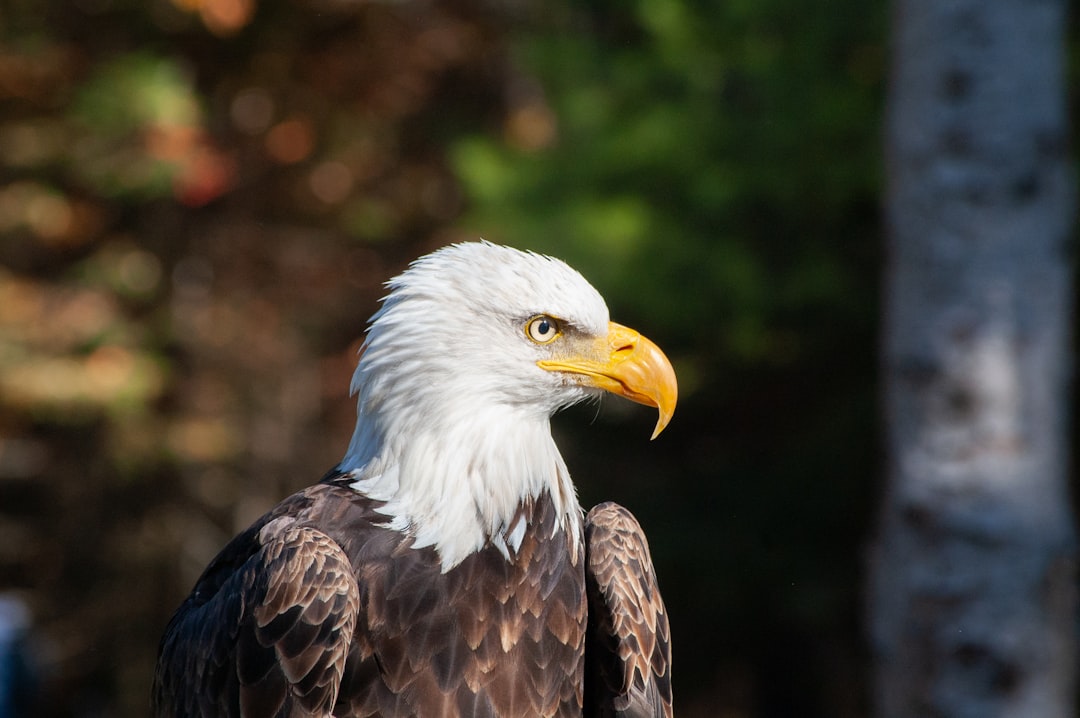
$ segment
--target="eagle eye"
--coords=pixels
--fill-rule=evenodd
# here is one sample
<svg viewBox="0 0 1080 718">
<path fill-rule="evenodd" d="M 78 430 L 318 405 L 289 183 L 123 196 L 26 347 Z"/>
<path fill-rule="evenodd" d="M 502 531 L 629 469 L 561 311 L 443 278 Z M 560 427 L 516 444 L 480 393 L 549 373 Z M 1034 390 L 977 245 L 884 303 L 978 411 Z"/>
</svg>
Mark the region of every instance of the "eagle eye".
<svg viewBox="0 0 1080 718">
<path fill-rule="evenodd" d="M 528 321 L 525 327 L 525 333 L 529 339 L 539 344 L 546 344 L 551 342 L 559 336 L 561 332 L 557 320 L 549 316 L 541 315 L 533 318 Z"/>
</svg>

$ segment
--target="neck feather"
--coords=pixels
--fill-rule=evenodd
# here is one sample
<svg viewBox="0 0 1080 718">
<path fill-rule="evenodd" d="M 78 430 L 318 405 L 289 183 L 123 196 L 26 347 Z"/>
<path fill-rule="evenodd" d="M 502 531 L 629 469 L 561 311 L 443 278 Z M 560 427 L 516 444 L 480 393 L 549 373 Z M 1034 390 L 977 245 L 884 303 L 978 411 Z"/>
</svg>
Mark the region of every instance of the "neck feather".
<svg viewBox="0 0 1080 718">
<path fill-rule="evenodd" d="M 414 548 L 432 546 L 438 551 L 444 572 L 487 545 L 495 546 L 510 561 L 520 546 L 524 530 L 522 505 L 548 492 L 558 514 L 556 529 L 568 530 L 576 547 L 580 531 L 581 509 L 567 468 L 552 438 L 548 418 L 503 406 L 482 410 L 457 408 L 450 412 L 416 411 L 393 422 L 378 414 L 365 414 L 363 402 L 354 436 L 341 468 L 354 476 L 353 489 L 387 504 L 383 510 L 391 517 L 388 526 L 411 536 Z"/>
</svg>

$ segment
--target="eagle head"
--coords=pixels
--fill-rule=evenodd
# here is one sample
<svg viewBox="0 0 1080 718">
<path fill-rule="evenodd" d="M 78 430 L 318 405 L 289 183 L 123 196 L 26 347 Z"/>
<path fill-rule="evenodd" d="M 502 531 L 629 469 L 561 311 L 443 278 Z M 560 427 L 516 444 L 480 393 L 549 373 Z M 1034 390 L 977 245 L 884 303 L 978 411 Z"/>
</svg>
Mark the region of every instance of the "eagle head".
<svg viewBox="0 0 1080 718">
<path fill-rule="evenodd" d="M 676 405 L 677 385 L 673 369 L 660 348 L 637 332 L 610 321 L 605 300 L 579 273 L 558 259 L 482 241 L 450 245 L 414 261 L 404 273 L 387 282 L 390 291 L 373 317 L 351 387 L 358 397 L 358 423 L 341 469 L 353 473 L 355 489 L 386 503 L 392 526 L 413 535 L 416 546 L 435 545 L 447 568 L 490 541 L 500 542 L 521 502 L 549 490 L 568 522 L 578 527 L 580 511 L 569 475 L 550 434 L 550 417 L 559 409 L 608 392 L 658 408 L 659 416 L 653 438 L 667 426 Z"/>
</svg>

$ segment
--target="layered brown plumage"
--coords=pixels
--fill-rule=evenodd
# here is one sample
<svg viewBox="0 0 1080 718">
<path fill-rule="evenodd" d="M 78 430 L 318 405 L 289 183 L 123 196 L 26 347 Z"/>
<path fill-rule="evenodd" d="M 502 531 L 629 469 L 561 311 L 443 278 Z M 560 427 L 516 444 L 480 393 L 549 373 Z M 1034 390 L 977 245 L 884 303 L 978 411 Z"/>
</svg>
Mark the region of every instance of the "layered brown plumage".
<svg viewBox="0 0 1080 718">
<path fill-rule="evenodd" d="M 667 716 L 671 714 L 669 632 L 644 538 L 630 512 L 611 503 L 595 508 L 586 522 L 588 540 L 574 550 L 570 535 L 556 528 L 553 506 L 546 496 L 521 506 L 530 528 L 510 562 L 494 546 L 483 549 L 443 575 L 434 550 L 413 548 L 396 530 L 385 528 L 379 504 L 347 488 L 348 478 L 339 474 L 289 498 L 232 541 L 210 565 L 170 624 L 162 642 L 153 698 L 156 715 L 162 718 L 308 716 L 521 716 Z"/>
<path fill-rule="evenodd" d="M 645 717 L 672 715 L 670 632 L 666 610 L 660 595 L 645 535 L 637 521 L 626 508 L 607 501 L 593 508 L 586 517 L 585 532 L 587 547 L 586 582 L 588 598 L 588 613 L 586 700 L 591 715 Z"/>
</svg>

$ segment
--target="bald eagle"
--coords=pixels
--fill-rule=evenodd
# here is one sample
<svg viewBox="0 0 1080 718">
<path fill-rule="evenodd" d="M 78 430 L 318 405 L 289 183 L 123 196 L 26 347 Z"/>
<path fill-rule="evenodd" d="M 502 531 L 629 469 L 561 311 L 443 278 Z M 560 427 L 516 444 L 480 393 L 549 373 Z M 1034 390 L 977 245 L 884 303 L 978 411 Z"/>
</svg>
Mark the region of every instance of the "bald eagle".
<svg viewBox="0 0 1080 718">
<path fill-rule="evenodd" d="M 372 319 L 351 388 L 358 396 L 358 421 L 344 459 L 318 483 L 286 499 L 229 543 L 207 568 L 172 619 L 161 641 L 153 689 L 157 717 L 430 717 L 671 716 L 670 632 L 644 533 L 629 511 L 613 503 L 600 504 L 583 517 L 569 473 L 550 433 L 550 417 L 560 409 L 607 391 L 659 409 L 654 438 L 672 418 L 677 392 L 674 369 L 658 347 L 635 331 L 610 321 L 603 298 L 579 273 L 557 259 L 483 242 L 451 245 L 419 259 L 388 284 L 390 292 Z"/>
</svg>

